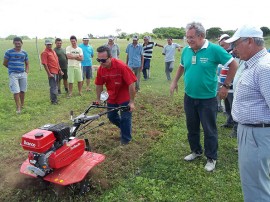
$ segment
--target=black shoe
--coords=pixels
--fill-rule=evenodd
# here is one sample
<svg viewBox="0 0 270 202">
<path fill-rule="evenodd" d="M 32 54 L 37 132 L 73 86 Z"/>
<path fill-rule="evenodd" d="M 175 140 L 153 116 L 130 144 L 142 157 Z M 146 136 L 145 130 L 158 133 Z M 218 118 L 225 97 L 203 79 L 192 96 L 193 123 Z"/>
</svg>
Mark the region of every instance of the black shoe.
<svg viewBox="0 0 270 202">
<path fill-rule="evenodd" d="M 229 128 L 233 128 L 233 124 L 230 124 L 226 123 L 220 126 L 222 127 Z"/>
<path fill-rule="evenodd" d="M 61 90 L 59 88 L 58 93 L 59 94 L 61 94 Z"/>
<path fill-rule="evenodd" d="M 51 101 L 51 104 L 56 105 L 58 105 L 58 101 Z"/>
<path fill-rule="evenodd" d="M 65 92 L 68 93 L 68 88 L 65 88 Z"/>
</svg>

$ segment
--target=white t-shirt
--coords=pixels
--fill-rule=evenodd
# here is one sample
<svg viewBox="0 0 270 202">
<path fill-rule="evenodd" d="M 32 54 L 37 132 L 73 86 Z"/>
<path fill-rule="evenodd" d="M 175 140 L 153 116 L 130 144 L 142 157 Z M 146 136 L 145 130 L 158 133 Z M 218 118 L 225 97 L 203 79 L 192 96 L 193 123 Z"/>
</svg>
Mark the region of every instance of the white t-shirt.
<svg viewBox="0 0 270 202">
<path fill-rule="evenodd" d="M 175 53 L 175 49 L 180 47 L 180 45 L 175 43 L 170 44 L 172 45 L 165 45 L 164 49 L 163 47 L 163 52 L 161 52 L 165 54 L 165 62 L 168 62 L 175 61 L 175 56 L 174 58 Z"/>
<path fill-rule="evenodd" d="M 74 48 L 72 46 L 68 46 L 66 49 L 66 54 L 71 54 L 73 56 L 83 56 L 83 52 L 81 48 L 80 47 Z M 81 67 L 81 61 L 80 61 L 73 59 L 68 59 L 68 66 Z"/>
</svg>

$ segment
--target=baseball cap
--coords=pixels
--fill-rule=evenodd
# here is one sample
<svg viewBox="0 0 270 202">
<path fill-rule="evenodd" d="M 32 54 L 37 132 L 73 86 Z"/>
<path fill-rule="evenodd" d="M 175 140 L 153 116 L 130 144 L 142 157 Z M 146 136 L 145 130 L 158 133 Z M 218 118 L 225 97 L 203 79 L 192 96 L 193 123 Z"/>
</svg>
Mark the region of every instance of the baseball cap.
<svg viewBox="0 0 270 202">
<path fill-rule="evenodd" d="M 219 39 L 218 42 L 220 42 L 224 39 L 227 39 L 231 37 L 227 34 L 222 34 Z"/>
<path fill-rule="evenodd" d="M 132 39 L 134 40 L 138 40 L 138 36 L 136 35 L 134 35 Z"/>
<path fill-rule="evenodd" d="M 148 36 L 144 36 L 144 40 L 145 39 L 149 40 L 151 38 Z"/>
<path fill-rule="evenodd" d="M 85 36 L 84 35 L 83 40 L 90 40 L 89 36 Z"/>
<path fill-rule="evenodd" d="M 245 25 L 243 26 L 236 30 L 236 31 L 232 37 L 225 41 L 226 43 L 230 43 L 234 42 L 240 38 L 243 37 L 247 37 L 247 38 L 249 37 L 254 38 L 252 37 L 259 38 L 263 38 L 263 33 L 261 29 L 257 27 L 250 25 Z"/>
<path fill-rule="evenodd" d="M 109 36 L 108 39 L 109 40 L 114 40 L 114 37 L 113 36 Z"/>
<path fill-rule="evenodd" d="M 52 46 L 53 43 L 51 39 L 45 39 L 45 45 L 51 44 Z"/>
</svg>

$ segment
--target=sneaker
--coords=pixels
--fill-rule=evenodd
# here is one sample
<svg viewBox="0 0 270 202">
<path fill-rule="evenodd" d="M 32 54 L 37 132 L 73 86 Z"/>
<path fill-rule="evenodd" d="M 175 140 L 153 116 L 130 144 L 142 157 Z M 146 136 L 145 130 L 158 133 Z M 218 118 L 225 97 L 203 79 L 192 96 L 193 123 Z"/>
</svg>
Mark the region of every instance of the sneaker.
<svg viewBox="0 0 270 202">
<path fill-rule="evenodd" d="M 59 88 L 58 90 L 58 94 L 61 94 L 61 90 Z"/>
<path fill-rule="evenodd" d="M 215 169 L 216 161 L 216 160 L 211 159 L 207 159 L 207 162 L 205 166 L 205 170 L 209 172 L 213 171 Z"/>
<path fill-rule="evenodd" d="M 189 161 L 191 161 L 197 158 L 198 157 L 202 156 L 202 154 L 200 153 L 194 153 L 194 152 L 190 154 L 185 157 L 184 160 Z"/>
<path fill-rule="evenodd" d="M 69 92 L 67 87 L 66 89 L 65 87 L 65 92 L 68 93 Z"/>
</svg>

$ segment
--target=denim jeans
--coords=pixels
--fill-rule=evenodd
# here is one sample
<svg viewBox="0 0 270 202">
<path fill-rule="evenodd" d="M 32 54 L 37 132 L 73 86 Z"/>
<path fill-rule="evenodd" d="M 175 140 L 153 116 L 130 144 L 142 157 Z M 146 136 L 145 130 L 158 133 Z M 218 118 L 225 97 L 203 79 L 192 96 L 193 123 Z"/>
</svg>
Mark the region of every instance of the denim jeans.
<svg viewBox="0 0 270 202">
<path fill-rule="evenodd" d="M 50 89 L 50 99 L 52 103 L 56 103 L 57 102 L 58 88 L 58 84 L 59 76 L 57 74 L 53 74 L 53 77 L 48 77 Z"/>
<path fill-rule="evenodd" d="M 121 139 L 121 143 L 124 144 L 126 144 L 131 141 L 132 137 L 131 138 L 132 124 L 132 114 L 130 111 L 126 111 L 120 112 L 120 116 L 118 111 L 112 111 L 114 112 L 109 112 L 107 116 L 111 123 L 112 123 L 115 125 L 120 128 Z M 113 107 L 126 106 L 130 103 L 129 102 L 125 102 L 121 104 L 113 104 L 107 103 L 108 108 L 109 107 Z M 108 110 L 110 110 L 109 108 Z"/>
<path fill-rule="evenodd" d="M 194 99 L 185 94 L 184 101 L 184 107 L 186 115 L 186 121 L 188 133 L 188 139 L 190 146 L 191 151 L 197 153 L 202 153 L 202 147 L 200 141 L 200 125 L 201 123 L 204 133 L 204 143 L 205 157 L 216 160 L 217 159 L 218 139 L 217 128 L 216 124 L 217 112 L 217 101 L 216 97 L 208 99 Z"/>
<path fill-rule="evenodd" d="M 227 116 L 227 121 L 225 122 L 229 125 L 233 125 L 233 120 L 231 112 L 232 108 L 233 97 L 233 93 L 228 93 L 228 95 L 225 100 L 225 108 Z"/>
<path fill-rule="evenodd" d="M 144 79 L 149 79 L 149 78 L 150 74 L 149 76 L 150 70 L 150 61 L 152 60 L 148 59 L 145 58 L 144 60 L 144 64 L 142 72 L 143 72 Z"/>
</svg>

